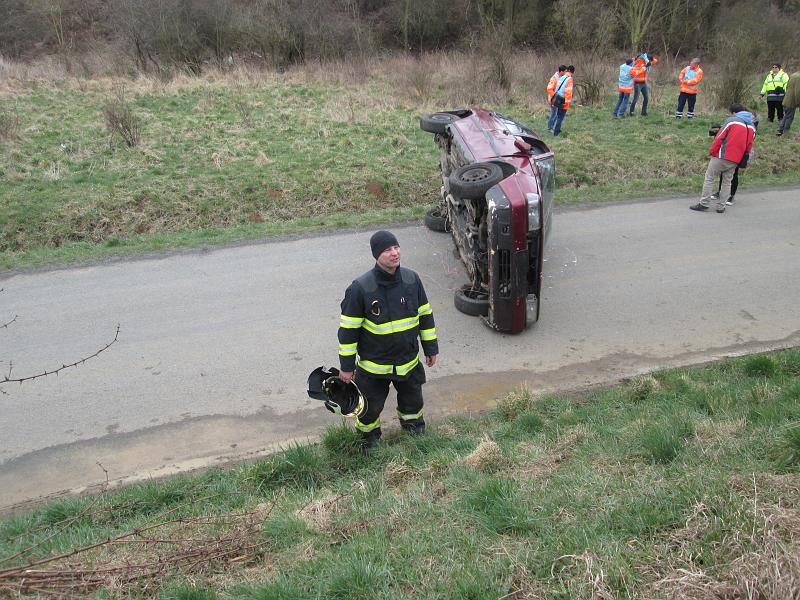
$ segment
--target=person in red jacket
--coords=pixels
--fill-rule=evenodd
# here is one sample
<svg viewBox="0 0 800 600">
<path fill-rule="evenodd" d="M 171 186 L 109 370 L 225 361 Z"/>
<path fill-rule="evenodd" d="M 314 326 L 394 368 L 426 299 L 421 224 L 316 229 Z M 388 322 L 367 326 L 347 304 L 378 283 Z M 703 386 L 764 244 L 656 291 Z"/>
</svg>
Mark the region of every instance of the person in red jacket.
<svg viewBox="0 0 800 600">
<path fill-rule="evenodd" d="M 724 200 L 729 197 L 732 179 L 735 170 L 743 160 L 752 151 L 755 132 L 752 115 L 743 105 L 736 103 L 730 106 L 731 117 L 726 120 L 716 135 L 709 149 L 710 158 L 705 177 L 703 189 L 700 200 L 697 204 L 691 205 L 690 209 L 697 211 L 708 211 L 712 197 L 716 200 L 716 212 L 724 213 L 726 205 Z M 721 190 L 718 197 L 714 198 L 712 191 L 716 180 L 722 176 Z"/>
</svg>

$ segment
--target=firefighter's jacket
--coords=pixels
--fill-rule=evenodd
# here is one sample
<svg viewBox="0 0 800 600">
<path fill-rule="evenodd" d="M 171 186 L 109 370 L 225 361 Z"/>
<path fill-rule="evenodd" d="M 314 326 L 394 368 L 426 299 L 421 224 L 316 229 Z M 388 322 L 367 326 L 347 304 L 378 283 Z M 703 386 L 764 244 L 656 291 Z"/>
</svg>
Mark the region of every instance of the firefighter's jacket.
<svg viewBox="0 0 800 600">
<path fill-rule="evenodd" d="M 374 268 L 352 282 L 347 289 L 341 304 L 340 326 L 338 332 L 340 368 L 344 372 L 358 371 L 368 376 L 401 380 L 406 378 L 419 363 L 419 339 L 425 356 L 438 355 L 438 343 L 433 314 L 420 278 L 414 271 L 399 267 L 393 275 L 385 272 L 377 264 Z"/>
</svg>

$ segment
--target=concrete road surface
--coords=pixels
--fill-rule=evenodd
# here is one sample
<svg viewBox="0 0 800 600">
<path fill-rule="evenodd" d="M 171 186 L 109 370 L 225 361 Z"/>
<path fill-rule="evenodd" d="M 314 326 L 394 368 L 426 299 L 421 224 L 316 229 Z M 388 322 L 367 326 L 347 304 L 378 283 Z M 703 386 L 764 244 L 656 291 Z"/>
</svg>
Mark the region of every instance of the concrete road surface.
<svg viewBox="0 0 800 600">
<path fill-rule="evenodd" d="M 111 339 L 119 322 L 119 342 L 85 365 L 21 385 L 4 386 L 0 399 L 0 508 L 41 496 L 92 489 L 255 456 L 315 435 L 336 419 L 305 394 L 306 376 L 316 365 L 336 365 L 339 303 L 348 282 L 372 266 L 367 230 L 260 243 L 5 277 L 0 283 L 0 324 L 18 318 L 0 333 L 0 368 L 22 377 L 91 354 Z M 525 383 L 536 391 L 575 388 L 610 382 L 661 367 L 691 364 L 726 356 L 798 345 L 800 341 L 800 217 L 797 190 L 739 193 L 737 203 L 723 215 L 688 211 L 689 198 L 630 203 L 559 212 L 546 265 L 540 322 L 519 336 L 501 335 L 453 309 L 452 293 L 466 280 L 448 235 L 431 232 L 419 225 L 394 228 L 403 249 L 403 264 L 420 272 L 434 310 L 440 338 L 440 362 L 428 372 L 426 415 L 433 421 L 445 415 L 485 409 L 512 387 Z"/>
</svg>

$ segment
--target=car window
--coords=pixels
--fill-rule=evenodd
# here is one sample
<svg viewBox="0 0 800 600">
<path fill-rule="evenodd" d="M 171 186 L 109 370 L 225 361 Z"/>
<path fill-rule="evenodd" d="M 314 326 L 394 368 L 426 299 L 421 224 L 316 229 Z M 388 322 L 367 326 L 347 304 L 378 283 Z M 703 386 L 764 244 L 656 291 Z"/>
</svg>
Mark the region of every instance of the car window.
<svg viewBox="0 0 800 600">
<path fill-rule="evenodd" d="M 493 116 L 502 123 L 506 131 L 512 135 L 535 135 L 531 129 L 499 113 L 493 113 Z"/>
</svg>

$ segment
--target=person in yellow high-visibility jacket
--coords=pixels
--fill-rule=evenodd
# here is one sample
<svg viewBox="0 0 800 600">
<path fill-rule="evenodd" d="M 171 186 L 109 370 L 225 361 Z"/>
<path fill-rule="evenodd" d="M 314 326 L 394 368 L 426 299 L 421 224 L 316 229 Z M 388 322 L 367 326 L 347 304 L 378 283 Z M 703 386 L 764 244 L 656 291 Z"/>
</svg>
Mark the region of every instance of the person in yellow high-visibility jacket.
<svg viewBox="0 0 800 600">
<path fill-rule="evenodd" d="M 762 86 L 760 94 L 762 99 L 766 96 L 768 108 L 768 121 L 773 123 L 776 113 L 779 123 L 783 118 L 784 114 L 783 105 L 786 87 L 789 80 L 788 74 L 784 71 L 779 63 L 774 63 L 770 71 L 766 77 Z"/>
</svg>

